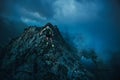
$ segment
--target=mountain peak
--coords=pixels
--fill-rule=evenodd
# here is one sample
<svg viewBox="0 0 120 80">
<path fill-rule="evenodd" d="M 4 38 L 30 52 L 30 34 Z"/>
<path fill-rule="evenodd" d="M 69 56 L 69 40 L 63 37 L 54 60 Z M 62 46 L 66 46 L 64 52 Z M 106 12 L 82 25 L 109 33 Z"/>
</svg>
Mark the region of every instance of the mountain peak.
<svg viewBox="0 0 120 80">
<path fill-rule="evenodd" d="M 49 22 L 44 26 L 48 26 L 53 27 L 53 25 Z"/>
<path fill-rule="evenodd" d="M 91 74 L 89 73 L 88 75 L 88 72 L 82 65 L 79 60 L 79 57 L 72 51 L 70 47 L 65 41 L 58 29 L 58 28 L 49 23 L 42 27 L 30 27 L 26 29 L 25 30 L 21 36 L 20 36 L 7 46 L 2 53 L 6 54 L 5 55 L 3 58 L 0 71 L 5 73 L 0 75 L 2 75 L 1 79 L 6 80 L 10 79 L 13 80 L 54 80 L 88 80 L 92 78 L 93 78 L 92 73 Z M 51 29 L 47 28 L 46 26 L 48 26 L 53 29 Z"/>
</svg>

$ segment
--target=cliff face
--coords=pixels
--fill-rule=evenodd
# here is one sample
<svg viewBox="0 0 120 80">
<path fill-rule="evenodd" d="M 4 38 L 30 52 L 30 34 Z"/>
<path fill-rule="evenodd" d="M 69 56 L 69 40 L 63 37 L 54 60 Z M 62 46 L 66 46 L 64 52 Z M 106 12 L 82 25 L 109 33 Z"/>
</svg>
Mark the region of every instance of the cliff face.
<svg viewBox="0 0 120 80">
<path fill-rule="evenodd" d="M 52 25 L 52 24 L 49 23 L 42 27 L 30 27 L 26 29 L 25 30 L 21 36 L 13 40 L 3 49 L 1 53 L 3 57 L 1 59 L 0 72 L 0 79 L 3 80 L 93 80 L 94 78 L 93 74 L 92 74 L 87 70 L 85 69 L 81 63 L 80 64 L 79 57 L 75 54 L 75 50 L 72 49 L 64 40 L 59 31 L 57 27 Z M 53 32 L 52 43 L 51 40 L 47 40 L 45 34 L 40 34 L 41 30 L 43 30 L 46 26 L 50 26 Z"/>
</svg>

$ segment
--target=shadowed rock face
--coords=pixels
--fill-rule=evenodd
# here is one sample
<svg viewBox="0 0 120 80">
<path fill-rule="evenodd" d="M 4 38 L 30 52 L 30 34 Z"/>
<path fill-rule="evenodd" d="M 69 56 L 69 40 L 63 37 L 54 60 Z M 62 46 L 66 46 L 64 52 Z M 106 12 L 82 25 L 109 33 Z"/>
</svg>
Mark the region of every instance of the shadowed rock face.
<svg viewBox="0 0 120 80">
<path fill-rule="evenodd" d="M 2 64 L 0 66 L 0 79 L 3 80 L 93 80 L 94 78 L 93 74 L 92 74 L 85 69 L 81 63 L 80 64 L 79 58 L 75 53 L 77 52 L 67 44 L 64 40 L 59 31 L 57 27 L 52 25 L 52 24 L 49 23 L 42 27 L 30 27 L 26 29 L 25 30 L 19 37 L 13 40 L 2 50 L 1 55 L 5 57 L 0 58 L 3 60 L 0 60 Z M 52 39 L 53 39 L 53 41 L 47 40 L 45 34 L 42 34 L 40 35 L 41 30 L 47 26 L 51 26 L 50 27 L 52 30 L 54 35 Z M 54 47 L 52 45 L 53 43 Z"/>
</svg>

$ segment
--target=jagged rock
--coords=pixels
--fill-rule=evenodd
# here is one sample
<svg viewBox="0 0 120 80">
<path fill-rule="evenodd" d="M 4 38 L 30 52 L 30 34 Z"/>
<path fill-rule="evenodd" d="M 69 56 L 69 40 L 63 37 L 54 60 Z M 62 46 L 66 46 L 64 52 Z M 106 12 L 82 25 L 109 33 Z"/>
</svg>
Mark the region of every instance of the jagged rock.
<svg viewBox="0 0 120 80">
<path fill-rule="evenodd" d="M 1 61 L 2 63 L 0 67 L 0 78 L 3 80 L 93 80 L 94 78 L 93 74 L 86 70 L 81 63 L 80 64 L 79 57 L 75 54 L 75 50 L 70 47 L 69 44 L 66 43 L 59 31 L 57 27 L 52 25 L 52 24 L 49 23 L 42 27 L 30 27 L 26 29 L 25 30 L 21 36 L 15 39 L 8 44 L 8 46 L 6 46 L 2 52 L 2 54 L 5 54 Z M 47 26 L 50 26 L 51 30 L 52 28 L 53 34 L 54 34 L 52 44 L 51 42 L 46 40 L 46 38 L 45 34 L 40 35 L 41 30 Z M 54 47 L 51 45 L 54 44 Z"/>
</svg>

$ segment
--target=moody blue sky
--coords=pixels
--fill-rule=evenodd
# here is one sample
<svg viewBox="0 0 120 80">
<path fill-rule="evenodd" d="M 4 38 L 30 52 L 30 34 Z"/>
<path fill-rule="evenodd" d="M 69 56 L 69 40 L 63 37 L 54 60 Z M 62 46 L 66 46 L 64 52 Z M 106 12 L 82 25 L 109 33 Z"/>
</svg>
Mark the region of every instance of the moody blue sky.
<svg viewBox="0 0 120 80">
<path fill-rule="evenodd" d="M 1 0 L 0 3 L 0 16 L 3 20 L 5 18 L 6 25 L 10 21 L 14 22 L 12 23 L 17 23 L 19 22 L 25 25 L 36 25 L 40 26 L 46 24 L 47 22 L 51 22 L 56 25 L 58 25 L 58 26 L 62 33 L 63 32 L 69 34 L 78 49 L 85 48 L 92 48 L 96 50 L 99 54 L 98 55 L 105 59 L 109 58 L 109 52 L 115 52 L 120 50 L 120 1 L 118 0 Z M 17 26 L 17 25 L 13 27 L 17 30 L 23 29 L 22 26 Z M 12 26 L 7 25 L 7 27 L 8 29 L 12 27 Z M 1 24 L 0 26 L 1 28 Z"/>
</svg>

